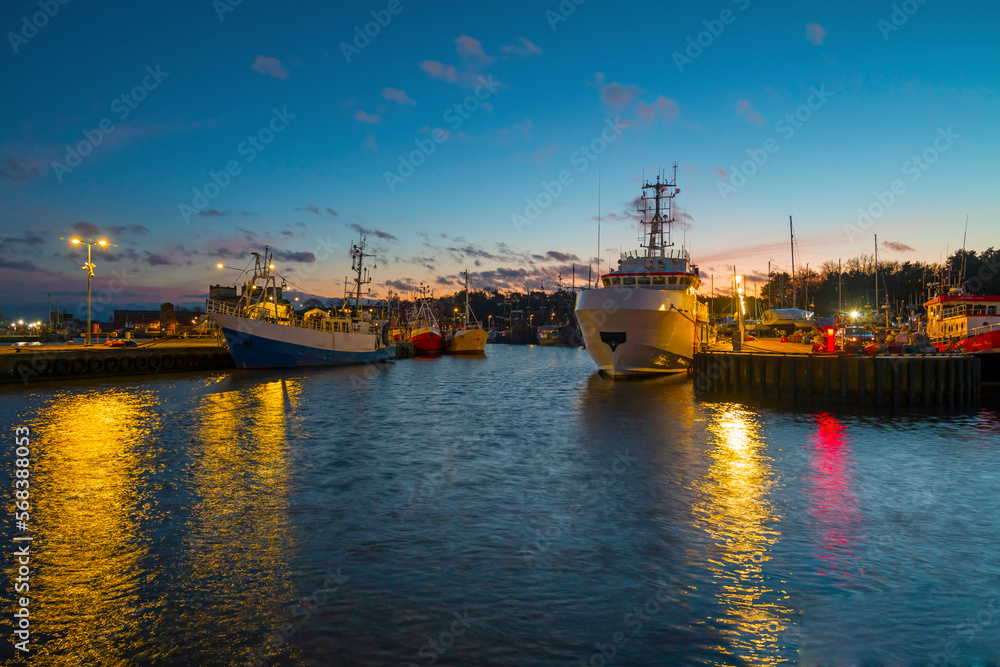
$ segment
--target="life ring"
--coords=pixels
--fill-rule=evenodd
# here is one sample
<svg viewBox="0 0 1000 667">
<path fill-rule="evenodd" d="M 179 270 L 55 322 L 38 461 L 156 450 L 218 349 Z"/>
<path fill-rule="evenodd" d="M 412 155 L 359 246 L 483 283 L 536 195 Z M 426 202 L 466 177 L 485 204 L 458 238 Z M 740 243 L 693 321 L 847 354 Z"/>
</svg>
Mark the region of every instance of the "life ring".
<svg viewBox="0 0 1000 667">
<path fill-rule="evenodd" d="M 82 358 L 75 358 L 71 363 L 71 369 L 73 373 L 80 373 L 84 372 L 87 368 L 87 361 Z"/>
<path fill-rule="evenodd" d="M 149 358 L 145 356 L 136 356 L 135 359 L 135 366 L 136 370 L 142 371 L 146 370 L 149 366 Z"/>
<path fill-rule="evenodd" d="M 169 370 L 174 368 L 174 357 L 171 355 L 164 355 L 160 358 L 162 367 Z"/>
<path fill-rule="evenodd" d="M 72 364 L 70 360 L 64 357 L 60 357 L 55 362 L 54 367 L 56 374 L 61 375 L 65 375 L 69 374 L 72 370 Z"/>
<path fill-rule="evenodd" d="M 120 370 L 121 366 L 121 360 L 117 357 L 111 357 L 106 360 L 105 366 L 106 370 L 110 372 L 116 372 Z"/>
<path fill-rule="evenodd" d="M 149 357 L 148 361 L 148 365 L 150 369 L 155 370 L 159 368 L 162 364 L 162 358 L 154 355 Z"/>
<path fill-rule="evenodd" d="M 132 370 L 135 364 L 135 358 L 129 356 L 125 356 L 120 361 L 120 370 L 127 372 Z"/>
<path fill-rule="evenodd" d="M 88 367 L 90 371 L 95 373 L 99 373 L 105 370 L 105 364 L 104 360 L 98 357 L 93 357 L 89 360 Z"/>
</svg>

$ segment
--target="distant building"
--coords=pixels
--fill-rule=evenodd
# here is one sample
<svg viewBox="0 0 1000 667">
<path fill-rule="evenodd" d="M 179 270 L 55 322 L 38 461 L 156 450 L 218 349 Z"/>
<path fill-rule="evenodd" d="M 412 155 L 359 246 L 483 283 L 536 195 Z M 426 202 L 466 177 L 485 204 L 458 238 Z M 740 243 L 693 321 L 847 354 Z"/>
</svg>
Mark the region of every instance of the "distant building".
<svg viewBox="0 0 1000 667">
<path fill-rule="evenodd" d="M 210 285 L 209 298 L 213 300 L 224 301 L 238 301 L 239 297 L 236 286 Z"/>
</svg>

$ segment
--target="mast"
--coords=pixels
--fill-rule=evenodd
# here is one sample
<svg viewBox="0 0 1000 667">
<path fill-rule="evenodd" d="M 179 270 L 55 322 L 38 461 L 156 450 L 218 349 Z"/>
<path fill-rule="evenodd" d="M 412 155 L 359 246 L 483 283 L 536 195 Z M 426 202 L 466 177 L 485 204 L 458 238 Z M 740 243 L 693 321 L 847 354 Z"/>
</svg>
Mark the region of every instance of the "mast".
<svg viewBox="0 0 1000 667">
<path fill-rule="evenodd" d="M 792 298 L 792 308 L 796 308 L 797 299 L 795 277 L 794 252 L 794 237 L 792 217 L 790 214 L 789 218 L 790 232 L 791 262 L 791 277 L 793 293 Z"/>
<path fill-rule="evenodd" d="M 842 270 L 841 261 L 842 260 L 838 259 L 838 316 L 842 315 Z"/>
<path fill-rule="evenodd" d="M 599 188 L 598 192 L 599 196 L 598 209 L 598 230 L 597 239 L 598 245 L 597 260 L 598 264 L 597 271 L 597 282 L 600 283 L 600 254 L 601 250 L 600 245 L 601 219 L 601 173 L 599 170 Z"/>
<path fill-rule="evenodd" d="M 879 309 L 878 292 L 878 268 L 877 247 L 878 249 L 877 240 L 877 233 L 874 236 L 874 263 L 875 285 L 875 297 L 876 319 L 877 322 L 877 313 Z"/>
<path fill-rule="evenodd" d="M 355 309 L 356 316 L 360 317 L 361 310 L 361 306 L 360 302 L 362 290 L 362 285 L 371 284 L 372 280 L 367 270 L 363 268 L 363 262 L 365 257 L 372 257 L 376 255 L 365 253 L 366 240 L 363 236 L 359 245 L 353 245 L 351 250 L 352 260 L 352 269 L 356 274 L 354 281 L 356 286 Z"/>
<path fill-rule="evenodd" d="M 643 191 L 641 198 L 642 202 L 636 209 L 644 215 L 640 227 L 649 226 L 648 237 L 644 229 L 640 245 L 646 248 L 646 257 L 665 257 L 666 248 L 673 246 L 670 240 L 671 225 L 674 221 L 672 207 L 672 202 L 679 190 L 676 186 L 677 163 L 673 167 L 673 177 L 671 181 L 661 181 L 661 176 L 657 175 L 656 181 L 652 183 L 646 181 L 642 187 Z M 646 215 L 652 211 L 653 215 L 652 220 L 646 220 Z M 645 191 L 653 189 L 653 196 L 648 195 Z M 650 199 L 654 207 L 650 208 Z"/>
<path fill-rule="evenodd" d="M 465 272 L 465 289 L 466 293 L 465 316 L 465 326 L 468 327 L 470 320 L 470 307 L 469 292 L 468 273 L 468 269 Z"/>
</svg>

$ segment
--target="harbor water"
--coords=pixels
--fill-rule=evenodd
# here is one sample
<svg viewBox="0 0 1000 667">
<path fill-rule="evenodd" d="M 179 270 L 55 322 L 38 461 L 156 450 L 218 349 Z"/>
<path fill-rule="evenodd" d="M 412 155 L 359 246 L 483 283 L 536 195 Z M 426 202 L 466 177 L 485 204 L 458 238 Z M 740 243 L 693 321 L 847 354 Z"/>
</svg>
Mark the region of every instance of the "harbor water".
<svg viewBox="0 0 1000 667">
<path fill-rule="evenodd" d="M 3 487 L 14 489 L 15 427 L 31 428 L 30 522 L 19 531 L 12 511 L 3 511 L 4 628 L 15 610 L 13 536 L 31 535 L 31 653 L 14 652 L 10 630 L 3 637 L 4 664 L 60 665 L 367 665 L 1000 664 L 1000 412 L 990 405 L 963 412 L 906 413 L 831 406 L 736 403 L 698 396 L 686 376 L 616 383 L 599 377 L 583 349 L 491 345 L 485 358 L 444 357 L 349 368 L 223 372 L 1 388 L 0 415 L 9 430 L 4 442 Z"/>
</svg>

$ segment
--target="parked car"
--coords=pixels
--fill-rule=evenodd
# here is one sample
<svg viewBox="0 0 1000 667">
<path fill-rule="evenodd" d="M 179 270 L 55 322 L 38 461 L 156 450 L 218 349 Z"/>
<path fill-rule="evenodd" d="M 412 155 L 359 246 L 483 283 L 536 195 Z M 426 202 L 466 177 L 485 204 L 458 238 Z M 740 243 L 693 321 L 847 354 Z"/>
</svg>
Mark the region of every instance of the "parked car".
<svg viewBox="0 0 1000 667">
<path fill-rule="evenodd" d="M 841 348 L 846 344 L 866 344 L 875 342 L 875 334 L 863 327 L 851 326 L 853 327 L 844 327 L 837 331 L 836 338 L 837 343 Z"/>
</svg>

